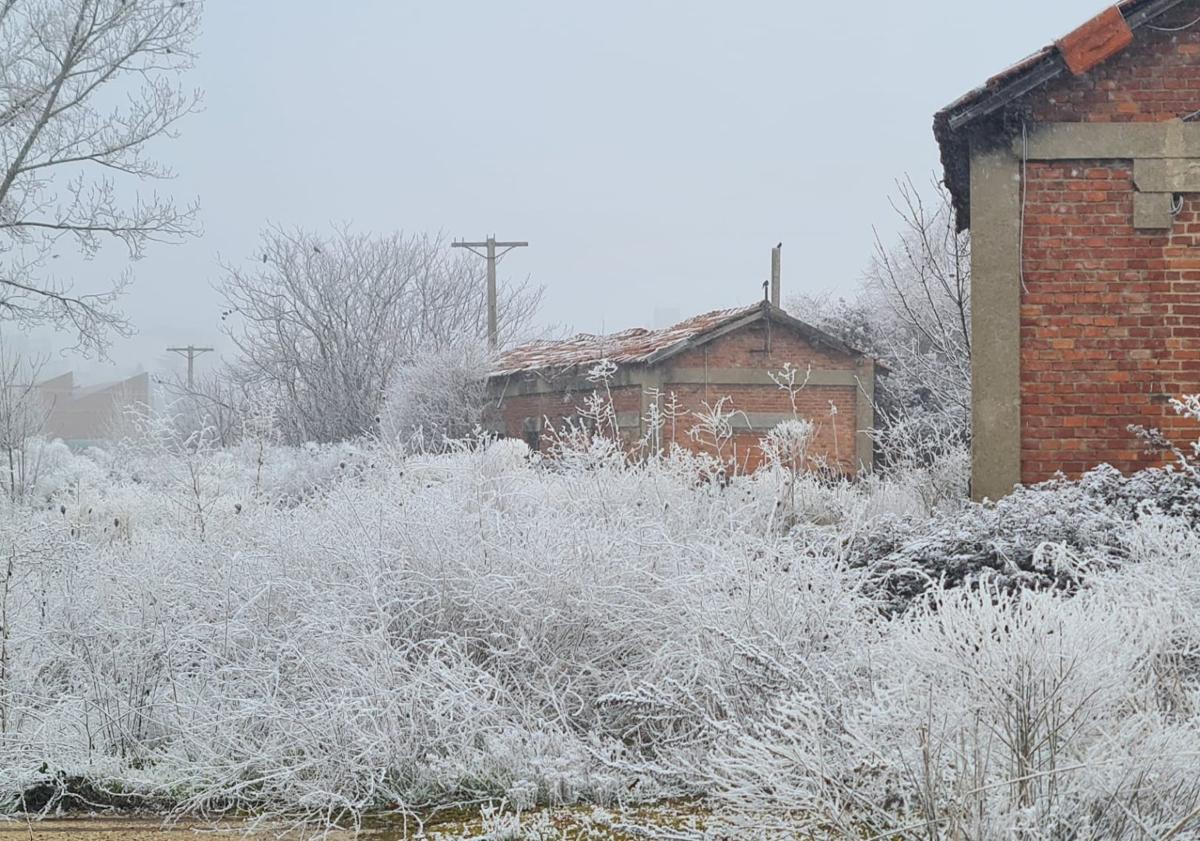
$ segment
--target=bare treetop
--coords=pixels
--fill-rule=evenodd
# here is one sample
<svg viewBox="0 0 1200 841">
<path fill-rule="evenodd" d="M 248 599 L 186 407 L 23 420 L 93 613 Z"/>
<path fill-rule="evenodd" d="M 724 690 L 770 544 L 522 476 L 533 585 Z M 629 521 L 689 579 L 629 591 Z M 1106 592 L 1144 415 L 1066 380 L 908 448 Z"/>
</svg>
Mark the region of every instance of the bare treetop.
<svg viewBox="0 0 1200 841">
<path fill-rule="evenodd" d="M 59 248 L 70 243 L 86 258 L 92 258 L 107 239 L 122 243 L 131 259 L 139 259 L 150 242 L 176 242 L 197 231 L 196 205 L 178 208 L 170 198 L 138 193 L 129 185 L 139 180 L 170 178 L 174 173 L 148 155 L 147 144 L 156 138 L 174 136 L 177 121 L 198 107 L 200 95 L 180 88 L 180 75 L 193 64 L 191 45 L 197 33 L 203 4 L 194 0 L 0 0 L 0 165 L 0 315 L 27 325 L 47 324 L 75 332 L 81 349 L 103 353 L 112 333 L 128 334 L 130 326 L 114 305 L 119 292 L 132 280 L 128 271 L 114 281 L 110 290 L 96 294 L 76 294 L 71 279 L 59 276 L 50 268 Z"/>
<path fill-rule="evenodd" d="M 232 373 L 248 389 L 269 395 L 279 407 L 278 421 L 287 441 L 333 441 L 353 438 L 375 428 L 383 399 L 399 368 L 425 352 L 471 343 L 487 336 L 486 286 L 477 262 L 462 252 L 451 253 L 441 236 L 354 233 L 344 226 L 327 235 L 273 226 L 263 231 L 260 254 L 246 266 L 227 265 L 218 289 L 225 301 L 224 328 L 238 354 Z M 541 290 L 524 281 L 502 285 L 497 299 L 503 344 L 526 333 L 540 302 Z"/>
</svg>

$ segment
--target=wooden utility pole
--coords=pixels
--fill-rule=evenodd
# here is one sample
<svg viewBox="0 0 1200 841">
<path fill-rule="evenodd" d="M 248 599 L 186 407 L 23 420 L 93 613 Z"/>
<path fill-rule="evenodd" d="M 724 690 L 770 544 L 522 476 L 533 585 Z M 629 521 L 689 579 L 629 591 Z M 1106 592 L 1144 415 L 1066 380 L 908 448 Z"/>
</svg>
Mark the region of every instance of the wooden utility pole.
<svg viewBox="0 0 1200 841">
<path fill-rule="evenodd" d="M 194 364 L 195 358 L 203 353 L 214 351 L 213 347 L 198 347 L 191 345 L 184 347 L 172 347 L 166 348 L 167 351 L 177 353 L 187 357 L 187 387 L 189 391 L 193 391 L 194 381 Z"/>
<path fill-rule="evenodd" d="M 780 243 L 772 249 L 771 256 L 771 277 L 770 298 L 771 304 L 777 307 L 781 307 L 781 255 L 782 243 Z"/>
<path fill-rule="evenodd" d="M 496 350 L 498 343 L 496 266 L 500 258 L 516 247 L 528 247 L 528 242 L 497 242 L 493 234 L 485 242 L 470 242 L 460 241 L 452 242 L 452 248 L 466 248 L 476 255 L 485 258 L 487 267 L 487 328 L 489 349 Z M 486 251 L 476 250 L 482 248 Z"/>
</svg>

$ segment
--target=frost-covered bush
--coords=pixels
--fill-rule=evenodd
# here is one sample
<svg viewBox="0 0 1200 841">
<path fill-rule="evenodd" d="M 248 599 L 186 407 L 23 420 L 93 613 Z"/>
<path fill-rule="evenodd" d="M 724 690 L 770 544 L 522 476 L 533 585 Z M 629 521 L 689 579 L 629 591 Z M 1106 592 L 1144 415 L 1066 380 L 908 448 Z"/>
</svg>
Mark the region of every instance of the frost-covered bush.
<svg viewBox="0 0 1200 841">
<path fill-rule="evenodd" d="M 844 837 L 965 838 L 1184 838 L 1200 832 L 1200 671 L 1196 574 L 1200 569 L 1200 541 L 1185 521 L 1154 514 L 1133 525 L 1122 540 L 1129 557 L 1143 562 L 1089 576 L 1090 587 L 1073 598 L 1056 592 L 1003 591 L 991 586 L 935 590 L 921 606 L 898 618 L 878 623 L 851 665 L 819 663 L 805 671 L 767 716 L 739 722 L 711 757 L 709 788 L 741 808 L 802 813 L 813 827 L 837 827 Z"/>
<path fill-rule="evenodd" d="M 1126 478 L 1106 470 L 1025 490 L 992 507 L 930 495 L 919 470 L 831 484 L 797 468 L 806 438 L 802 426 L 779 431 L 771 464 L 752 474 L 711 481 L 711 462 L 683 451 L 634 460 L 604 435 L 563 436 L 550 459 L 536 456 L 520 441 L 459 440 L 445 453 L 410 452 L 383 441 L 287 448 L 256 432 L 230 449 L 151 417 L 138 435 L 106 451 L 56 452 L 43 498 L 0 510 L 0 798 L 12 808 L 53 805 L 72 788 L 139 796 L 186 811 L 246 810 L 350 824 L 372 811 L 503 801 L 510 805 L 635 802 L 683 794 L 714 798 L 717 809 L 844 837 L 1068 838 L 1138 837 L 1127 811 L 1163 838 L 1196 807 L 1194 783 L 1200 752 L 1200 551 L 1191 481 L 1164 470 Z"/>
<path fill-rule="evenodd" d="M 1168 468 L 1145 470 L 1127 478 L 1107 465 L 1088 472 L 1079 482 L 1057 479 L 1017 490 L 995 503 L 965 504 L 937 512 L 931 518 L 881 516 L 849 538 L 844 552 L 849 565 L 866 570 L 869 588 L 887 609 L 901 609 L 931 588 L 989 583 L 1004 590 L 1033 589 L 1074 590 L 1091 570 L 1116 566 L 1130 557 L 1122 538 L 1147 512 L 1168 513 L 1193 526 L 1200 522 L 1200 483 L 1195 476 Z"/>
<path fill-rule="evenodd" d="M 399 367 L 388 389 L 380 424 L 381 436 L 429 452 L 442 452 L 453 442 L 470 437 L 483 422 L 486 397 L 486 384 L 484 376 L 491 366 L 488 352 L 481 346 L 471 343 L 460 343 L 446 347 L 432 348 L 420 351 L 411 360 Z"/>
</svg>

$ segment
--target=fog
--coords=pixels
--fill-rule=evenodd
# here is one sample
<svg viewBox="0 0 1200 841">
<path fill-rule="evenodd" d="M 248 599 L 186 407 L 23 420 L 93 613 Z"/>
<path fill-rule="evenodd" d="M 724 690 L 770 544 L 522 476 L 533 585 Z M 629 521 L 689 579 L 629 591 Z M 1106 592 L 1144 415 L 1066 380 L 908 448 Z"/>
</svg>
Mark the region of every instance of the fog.
<svg viewBox="0 0 1200 841">
<path fill-rule="evenodd" d="M 178 370 L 183 363 L 163 348 L 192 342 L 222 348 L 219 298 L 212 288 L 222 264 L 254 260 L 259 229 L 269 222 L 320 230 L 342 221 L 359 230 L 442 231 L 448 237 L 524 239 L 532 243 L 503 262 L 500 277 L 528 277 L 547 288 L 540 322 L 562 329 L 598 331 L 650 324 L 756 300 L 769 269 L 769 248 L 784 242 L 784 294 L 851 291 L 870 256 L 874 225 L 885 239 L 895 230 L 887 198 L 894 179 L 907 174 L 926 184 L 940 172 L 930 127 L 933 111 L 1097 11 L 1094 1 L 968 3 L 934 0 L 921 4 L 716 3 L 386 2 L 321 3 L 261 0 L 252 4 L 210 0 L 196 67 L 187 80 L 204 91 L 205 109 L 183 121 L 178 139 L 153 143 L 150 151 L 178 173 L 174 181 L 158 186 L 183 202 L 199 198 L 204 234 L 180 246 L 157 246 L 135 266 L 136 280 L 123 305 L 139 333 L 114 343 L 109 361 L 97 363 L 57 355 L 52 366 L 106 379 L 137 370 Z M 93 262 L 63 261 L 82 289 L 100 288 L 125 265 L 125 253 L 111 245 Z M 35 348 L 58 351 L 66 337 L 40 333 L 30 340 Z"/>
</svg>

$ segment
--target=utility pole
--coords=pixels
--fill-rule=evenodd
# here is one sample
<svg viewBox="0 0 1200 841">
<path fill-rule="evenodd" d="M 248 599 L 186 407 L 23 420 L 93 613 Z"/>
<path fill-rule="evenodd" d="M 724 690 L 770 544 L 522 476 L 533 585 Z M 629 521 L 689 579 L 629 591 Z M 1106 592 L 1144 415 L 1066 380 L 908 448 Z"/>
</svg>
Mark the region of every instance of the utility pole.
<svg viewBox="0 0 1200 841">
<path fill-rule="evenodd" d="M 772 249 L 771 256 L 771 277 L 770 298 L 771 304 L 778 308 L 781 306 L 781 255 L 782 243 L 780 243 Z"/>
<path fill-rule="evenodd" d="M 184 347 L 172 347 L 166 348 L 167 351 L 177 353 L 187 357 L 187 387 L 189 391 L 193 391 L 194 381 L 194 364 L 195 358 L 203 353 L 214 351 L 213 347 L 198 347 L 191 345 Z"/>
<path fill-rule="evenodd" d="M 485 258 L 487 267 L 487 328 L 489 349 L 496 350 L 498 343 L 496 266 L 500 258 L 516 247 L 528 247 L 528 242 L 497 242 L 493 234 L 485 242 L 470 242 L 460 241 L 452 242 L 453 248 L 466 248 L 476 255 Z M 486 251 L 476 250 L 482 248 Z"/>
</svg>

